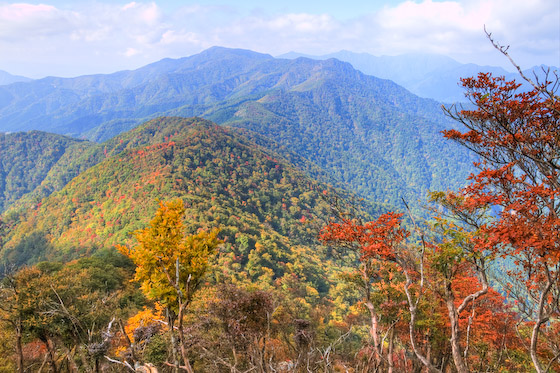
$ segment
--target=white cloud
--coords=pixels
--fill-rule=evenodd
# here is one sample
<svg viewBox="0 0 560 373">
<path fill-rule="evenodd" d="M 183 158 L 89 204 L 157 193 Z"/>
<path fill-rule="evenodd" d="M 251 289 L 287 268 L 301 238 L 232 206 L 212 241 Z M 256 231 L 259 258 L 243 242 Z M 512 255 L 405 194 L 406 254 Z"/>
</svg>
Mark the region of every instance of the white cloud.
<svg viewBox="0 0 560 373">
<path fill-rule="evenodd" d="M 153 2 L 149 4 L 141 4 L 133 2 L 126 5 L 122 8 L 124 12 L 124 17 L 128 17 L 138 22 L 148 25 L 154 25 L 158 24 L 162 17 L 162 14 L 156 3 Z"/>
<path fill-rule="evenodd" d="M 46 5 L 18 4 L 12 4 L 8 5 L 0 5 L 0 40 L 17 41 L 40 37 L 42 38 L 63 32 L 71 26 L 74 16 L 74 12 L 64 12 L 52 6 Z"/>
<path fill-rule="evenodd" d="M 177 32 L 173 30 L 169 30 L 162 34 L 160 42 L 163 46 L 168 45 L 178 45 L 185 44 L 200 45 L 201 43 L 200 37 L 194 32 Z"/>
<path fill-rule="evenodd" d="M 127 48 L 124 54 L 127 57 L 131 57 L 136 55 L 140 52 L 137 49 L 133 48 Z"/>
<path fill-rule="evenodd" d="M 130 2 L 124 5 L 95 2 L 63 9 L 48 5 L 14 4 L 0 5 L 0 68 L 14 73 L 37 76 L 42 74 L 71 75 L 99 72 L 109 72 L 125 68 L 134 68 L 165 57 L 180 57 L 192 54 L 214 45 L 244 48 L 275 55 L 293 50 L 313 54 L 324 54 L 344 49 L 375 54 L 397 54 L 411 52 L 435 52 L 453 56 L 465 62 L 486 63 L 506 62 L 489 44 L 483 32 L 483 24 L 504 44 L 511 44 L 512 55 L 527 67 L 540 61 L 549 64 L 560 64 L 560 32 L 559 28 L 560 6 L 556 0 L 456 0 L 442 1 L 409 1 L 352 19 L 338 20 L 335 14 L 327 14 L 318 10 L 317 14 L 303 13 L 267 13 L 262 9 L 247 13 L 233 6 L 208 6 L 192 3 L 167 14 L 154 2 Z"/>
<path fill-rule="evenodd" d="M 460 56 L 473 62 L 483 63 L 472 58 L 478 56 L 488 60 L 492 54 L 497 55 L 483 33 L 484 26 L 499 40 L 504 44 L 511 44 L 512 54 L 516 54 L 525 62 L 530 54 L 529 49 L 541 48 L 549 53 L 549 60 L 545 63 L 554 64 L 553 51 L 560 49 L 560 6 L 558 2 L 547 0 L 470 0 L 437 2 L 425 0 L 419 3 L 408 1 L 391 8 L 385 8 L 375 16 L 381 32 L 376 39 L 382 49 L 388 52 L 401 53 L 408 51 L 422 51 L 435 52 Z"/>
<path fill-rule="evenodd" d="M 321 15 L 299 14 L 285 14 L 260 23 L 265 27 L 275 31 L 283 31 L 290 30 L 295 32 L 310 33 L 315 33 L 328 32 L 334 29 L 335 27 L 333 18 L 325 14 Z"/>
</svg>

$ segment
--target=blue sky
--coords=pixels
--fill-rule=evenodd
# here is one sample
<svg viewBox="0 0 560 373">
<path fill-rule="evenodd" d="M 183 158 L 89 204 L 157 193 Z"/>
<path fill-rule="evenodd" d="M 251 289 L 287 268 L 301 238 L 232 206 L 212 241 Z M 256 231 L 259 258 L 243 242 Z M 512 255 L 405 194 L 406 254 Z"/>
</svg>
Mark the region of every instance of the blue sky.
<svg viewBox="0 0 560 373">
<path fill-rule="evenodd" d="M 508 61 L 493 49 L 483 33 L 484 24 L 502 44 L 511 45 L 510 53 L 522 67 L 528 68 L 538 64 L 560 65 L 560 2 L 556 0 L 407 0 L 345 0 L 341 1 L 291 0 L 268 2 L 260 0 L 138 1 L 54 1 L 4 2 L 0 0 L 0 70 L 35 78 L 51 75 L 60 76 L 73 76 L 96 73 L 108 73 L 124 69 L 133 69 L 166 57 L 177 58 L 191 55 L 215 45 L 249 49 L 276 56 L 291 51 L 317 55 L 335 52 L 343 49 L 377 55 L 395 55 L 407 53 L 434 53 L 447 55 L 459 61 L 503 66 L 511 69 Z"/>
</svg>

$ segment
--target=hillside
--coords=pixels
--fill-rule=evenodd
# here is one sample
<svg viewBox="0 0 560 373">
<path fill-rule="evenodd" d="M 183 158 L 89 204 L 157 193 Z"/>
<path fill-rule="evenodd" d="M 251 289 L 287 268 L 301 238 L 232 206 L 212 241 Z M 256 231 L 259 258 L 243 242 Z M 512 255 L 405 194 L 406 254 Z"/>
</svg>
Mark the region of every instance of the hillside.
<svg viewBox="0 0 560 373">
<path fill-rule="evenodd" d="M 190 233 L 202 228 L 221 227 L 221 235 L 228 243 L 226 254 L 231 260 L 230 265 L 257 278 L 264 275 L 275 277 L 281 276 L 285 270 L 286 263 L 297 261 L 293 256 L 314 246 L 316 229 L 333 214 L 323 195 L 334 192 L 331 188 L 309 179 L 273 154 L 230 132 L 202 119 L 160 118 L 147 123 L 113 140 L 127 149 L 113 156 L 108 156 L 98 164 L 81 173 L 61 190 L 52 194 L 20 216 L 10 215 L 11 232 L 1 253 L 2 261 L 19 265 L 44 260 L 67 260 L 130 241 L 132 231 L 144 227 L 157 209 L 158 200 L 169 200 L 177 197 L 185 200 L 187 207 L 187 223 Z M 318 252 L 311 255 L 316 261 Z"/>
<path fill-rule="evenodd" d="M 0 178 L 0 213 L 17 200 L 41 187 L 45 190 L 38 194 L 47 195 L 50 187 L 46 185 L 46 180 L 57 165 L 64 164 L 66 159 L 72 158 L 94 144 L 58 135 L 35 131 L 27 133 L 18 133 L 6 134 L 0 133 Z M 69 179 L 59 174 L 59 183 L 65 184 Z"/>
<path fill-rule="evenodd" d="M 405 198 L 415 204 L 417 200 L 423 198 L 427 190 L 454 189 L 464 184 L 474 159 L 466 151 L 443 139 L 440 131 L 452 125 L 442 113 L 439 103 L 418 98 L 392 82 L 365 75 L 353 69 L 347 64 L 334 60 L 316 62 L 306 59 L 293 60 L 293 67 L 278 80 L 282 81 L 295 80 L 295 71 L 305 71 L 310 73 L 297 75 L 299 84 L 293 84 L 290 90 L 274 90 L 260 96 L 245 100 L 232 99 L 217 107 L 206 112 L 206 117 L 221 124 L 250 130 L 271 139 L 316 164 L 330 174 L 341 186 L 373 200 L 397 206 L 401 206 L 401 198 Z M 181 115 L 187 114 L 179 110 L 173 113 Z"/>
<path fill-rule="evenodd" d="M 154 145 L 163 141 L 165 137 L 172 135 L 176 132 L 175 128 L 164 126 L 156 130 L 149 126 L 142 126 L 102 143 L 96 143 L 38 131 L 22 132 L 7 134 L 0 133 L 0 152 L 2 156 L 0 164 L 0 213 L 14 205 L 24 209 L 29 206 L 39 203 L 42 199 L 63 188 L 70 180 L 109 157 L 139 146 Z"/>
<path fill-rule="evenodd" d="M 279 59 L 249 51 L 215 47 L 191 57 L 174 60 L 166 59 L 134 71 L 124 71 L 109 75 L 87 76 L 69 79 L 52 78 L 0 87 L 0 129 L 7 130 L 35 128 L 103 141 L 132 128 L 147 119 L 161 115 L 191 117 L 201 116 L 223 125 L 246 129 L 279 143 L 281 147 L 319 165 L 337 185 L 379 202 L 398 205 L 402 196 L 413 202 L 424 197 L 426 189 L 450 189 L 462 184 L 469 172 L 472 159 L 464 149 L 443 140 L 439 132 L 454 125 L 442 115 L 438 102 L 419 98 L 394 83 L 360 73 L 349 64 L 334 60 L 318 61 L 302 58 L 294 60 Z"/>
</svg>

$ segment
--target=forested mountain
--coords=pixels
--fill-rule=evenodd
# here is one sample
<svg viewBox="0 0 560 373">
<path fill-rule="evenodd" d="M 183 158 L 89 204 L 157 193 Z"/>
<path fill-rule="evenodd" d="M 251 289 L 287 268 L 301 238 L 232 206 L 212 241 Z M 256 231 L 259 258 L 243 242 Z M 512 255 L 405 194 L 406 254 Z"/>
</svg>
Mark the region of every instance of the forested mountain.
<svg viewBox="0 0 560 373">
<path fill-rule="evenodd" d="M 44 260 L 68 260 L 97 250 L 128 242 L 132 231 L 144 227 L 157 208 L 157 200 L 181 197 L 186 202 L 189 230 L 194 233 L 199 228 L 220 227 L 222 235 L 231 246 L 231 255 L 238 255 L 241 262 L 246 265 L 250 259 L 260 262 L 257 267 L 247 271 L 264 274 L 268 268 L 277 274 L 283 272 L 282 265 L 295 247 L 311 242 L 316 234 L 309 234 L 312 224 L 304 221 L 318 219 L 324 222 L 332 214 L 322 195 L 332 193 L 332 188 L 320 184 L 305 176 L 274 154 L 225 129 L 202 119 L 163 118 L 152 121 L 101 145 L 93 145 L 84 152 L 89 160 L 99 153 L 104 158 L 94 166 L 81 173 L 62 189 L 39 202 L 30 209 L 9 214 L 7 221 L 11 228 L 2 251 L 2 260 L 19 265 Z"/>
<path fill-rule="evenodd" d="M 172 134 L 163 127 L 157 131 L 148 127 L 144 126 L 101 143 L 73 139 L 65 136 L 35 131 L 4 134 L 0 133 L 0 151 L 2 155 L 0 162 L 0 190 L 4 192 L 0 196 L 0 213 L 15 203 L 24 209 L 39 202 L 53 192 L 61 189 L 72 179 L 107 158 L 132 148 L 157 144 L 162 141 L 163 136 L 154 136 L 156 132 L 168 136 Z M 166 129 L 175 132 L 176 128 Z"/>
<path fill-rule="evenodd" d="M 106 139 L 131 128 L 148 118 L 156 116 L 170 109 L 186 105 L 196 105 L 200 103 L 212 103 L 222 100 L 230 89 L 225 88 L 211 90 L 212 85 L 220 85 L 226 80 L 242 75 L 264 60 L 273 60 L 270 56 L 242 50 L 231 50 L 223 48 L 213 48 L 198 55 L 175 60 L 166 59 L 133 71 L 123 71 L 107 75 L 96 75 L 73 78 L 62 78 L 50 77 L 26 83 L 18 83 L 0 88 L 0 131 L 17 131 L 35 129 L 81 137 L 103 124 L 111 126 L 110 132 L 94 139 Z M 236 83 L 232 81 L 230 85 L 235 87 Z"/>
<path fill-rule="evenodd" d="M 418 98 L 392 82 L 367 76 L 336 60 L 316 62 L 306 59 L 293 60 L 293 69 L 282 75 L 279 81 L 296 80 L 290 90 L 275 90 L 250 100 L 241 101 L 234 99 L 206 112 L 206 117 L 220 123 L 236 127 L 245 128 L 270 138 L 315 163 L 329 173 L 342 186 L 374 200 L 400 207 L 402 197 L 414 202 L 424 196 L 426 190 L 455 188 L 464 183 L 473 160 L 466 151 L 444 140 L 439 132 L 449 125 L 438 103 Z M 304 75 L 296 75 L 301 71 L 309 72 Z"/>
<path fill-rule="evenodd" d="M 475 108 L 450 115 L 466 127 L 454 129 L 435 101 L 419 98 L 393 82 L 369 76 L 336 59 L 278 59 L 248 51 L 213 48 L 194 57 L 164 61 L 133 71 L 71 79 L 52 78 L 0 87 L 0 122 L 7 127 L 36 126 L 97 140 L 93 142 L 37 131 L 0 134 L 0 372 L 51 371 L 162 371 L 215 372 L 458 371 L 549 371 L 559 368 L 558 215 L 558 118 L 557 81 L 525 95 L 515 95 L 516 85 L 486 76 L 466 82 Z M 441 135 L 473 149 L 488 161 L 480 174 L 465 181 L 473 158 Z M 419 215 L 417 200 L 429 190 L 454 188 L 469 183 L 463 190 L 430 193 L 430 212 Z M 412 204 L 410 226 L 402 215 L 401 197 Z M 161 112 L 168 115 L 137 124 Z"/>
<path fill-rule="evenodd" d="M 20 207 L 12 208 L 0 218 L 0 260 L 3 277 L 7 268 L 25 268 L 20 274 L 29 272 L 23 297 L 33 298 L 26 307 L 36 313 L 54 290 L 68 308 L 65 314 L 25 320 L 25 325 L 34 324 L 32 332 L 26 325 L 24 343 L 40 345 L 47 329 L 50 349 L 55 357 L 66 343 L 75 343 L 80 330 L 63 328 L 68 315 L 81 326 L 91 323 L 86 345 L 99 347 L 101 331 L 114 315 L 134 315 L 147 302 L 130 283 L 131 263 L 115 253 L 114 246 L 135 244 L 132 232 L 147 227 L 160 202 L 178 198 L 185 203 L 184 227 L 186 235 L 218 228 L 222 243 L 204 287 L 212 294 L 225 283 L 238 285 L 229 289 L 247 297 L 257 289 L 268 289 L 264 299 L 274 294 L 286 308 L 275 313 L 285 318 L 306 317 L 312 309 L 320 310 L 329 305 L 330 293 L 340 267 L 333 264 L 335 258 L 316 241 L 319 230 L 335 214 L 327 199 L 340 195 L 333 188 L 315 181 L 293 167 L 284 157 L 257 145 L 231 129 L 224 128 L 200 118 L 158 118 L 100 144 L 36 132 L 5 135 L 14 142 L 53 148 L 59 143 L 69 142 L 65 153 L 58 157 L 43 153 L 43 158 L 37 157 L 36 164 L 50 161 L 42 185 L 56 186 L 55 180 L 62 180 L 75 171 L 79 174 L 66 185 L 41 199 L 37 190 L 26 195 Z M 11 366 L 12 350 L 0 346 L 0 370 Z M 0 323 L 0 340 L 6 342 L 12 337 L 6 323 Z M 79 364 L 98 359 L 95 364 L 108 364 L 88 350 Z M 8 282 L 1 282 L 0 292 L 3 302 L 9 293 Z M 380 206 L 369 205 L 369 213 L 376 214 L 387 210 Z M 293 333 L 291 321 L 284 321 L 284 335 Z M 26 364 L 33 364 L 35 354 L 24 353 Z M 160 364 L 165 357 L 152 357 L 149 361 Z M 34 292 L 42 286 L 46 292 L 39 296 Z M 209 299 L 200 301 L 200 313 Z M 51 362 L 52 366 L 63 363 L 64 358 Z M 81 152 L 70 151 L 73 146 L 81 146 Z M 52 310 L 57 304 L 44 304 Z M 294 161 L 298 156 L 293 154 L 288 157 Z M 244 287 L 254 289 L 246 294 Z M 68 356 L 78 355 L 74 349 Z M 306 164 L 301 158 L 295 163 Z M 235 306 L 233 312 L 242 311 Z M 25 267 L 39 263 L 37 267 Z"/>
<path fill-rule="evenodd" d="M 445 103 L 462 102 L 466 101 L 463 90 L 459 84 L 461 78 L 477 76 L 481 72 L 491 73 L 495 76 L 502 76 L 524 83 L 519 74 L 510 72 L 500 67 L 494 66 L 482 66 L 471 63 L 464 64 L 445 56 L 433 54 L 409 54 L 394 56 L 376 56 L 366 53 L 356 53 L 348 51 L 339 51 L 339 52 L 318 56 L 306 55 L 292 52 L 279 57 L 292 59 L 304 57 L 320 60 L 334 58 L 351 63 L 353 67 L 366 74 L 393 81 L 420 97 L 431 98 Z M 524 71 L 527 76 L 533 77 L 533 71 L 542 77 L 542 69 L 539 65 Z"/>
<path fill-rule="evenodd" d="M 48 78 L 28 83 L 19 83 L 0 88 L 0 130 L 10 131 L 35 128 L 102 141 L 131 128 L 148 118 L 161 115 L 184 116 L 202 116 L 220 124 L 246 129 L 279 143 L 281 147 L 300 155 L 323 168 L 339 186 L 356 191 L 361 195 L 377 201 L 396 204 L 404 197 L 414 202 L 425 194 L 425 190 L 454 188 L 465 181 L 471 161 L 466 152 L 454 144 L 443 141 L 439 132 L 453 125 L 441 112 L 440 105 L 435 101 L 418 98 L 392 82 L 365 75 L 345 63 L 334 60 L 318 61 L 302 58 L 294 60 L 279 59 L 249 51 L 215 47 L 191 57 L 176 60 L 166 59 L 134 71 L 124 71 L 109 75 L 86 76 L 70 79 Z"/>
<path fill-rule="evenodd" d="M 58 135 L 35 131 L 23 133 L 0 134 L 0 213 L 10 204 L 41 187 L 46 190 L 40 194 L 44 196 L 52 190 L 46 181 L 51 170 L 58 166 L 64 165 L 60 171 L 58 185 L 62 186 L 77 174 L 68 169 L 68 160 L 73 158 L 86 149 L 94 144 Z M 68 177 L 63 177 L 68 173 L 72 174 Z M 50 186 L 56 188 L 56 184 Z"/>
</svg>

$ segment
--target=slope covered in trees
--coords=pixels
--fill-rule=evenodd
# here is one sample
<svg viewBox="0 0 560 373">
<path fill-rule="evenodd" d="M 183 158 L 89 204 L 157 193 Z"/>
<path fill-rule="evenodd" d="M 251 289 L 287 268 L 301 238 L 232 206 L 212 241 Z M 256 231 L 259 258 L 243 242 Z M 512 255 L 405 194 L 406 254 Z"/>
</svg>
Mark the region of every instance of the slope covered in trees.
<svg viewBox="0 0 560 373">
<path fill-rule="evenodd" d="M 351 65 L 334 60 L 318 61 L 302 58 L 294 60 L 279 59 L 245 50 L 212 48 L 197 55 L 177 60 L 166 59 L 140 69 L 107 75 L 86 76 L 71 79 L 47 78 L 32 82 L 0 87 L 0 130 L 8 131 L 34 128 L 102 141 L 134 127 L 147 119 L 162 115 L 205 117 L 219 124 L 245 128 L 279 143 L 283 147 L 319 165 L 341 186 L 379 202 L 399 203 L 402 196 L 413 202 L 422 197 L 427 189 L 444 189 L 453 188 L 463 184 L 471 163 L 467 152 L 453 144 L 442 141 L 439 131 L 450 128 L 450 121 L 442 115 L 439 104 L 432 100 L 420 99 L 392 82 L 365 75 L 353 69 Z"/>
<path fill-rule="evenodd" d="M 101 155 L 102 160 L 79 175 L 60 190 L 52 193 L 28 209 L 11 209 L 2 221 L 4 244 L 0 252 L 4 268 L 20 267 L 40 262 L 38 266 L 6 277 L 0 287 L 0 296 L 3 300 L 2 341 L 18 340 L 29 348 L 33 343 L 52 368 L 74 364 L 83 367 L 107 362 L 100 353 L 118 354 L 108 348 L 103 330 L 114 316 L 125 326 L 127 317 L 147 303 L 127 283 L 131 273 L 111 267 L 131 266 L 114 255 L 115 244 L 132 246 L 136 240 L 131 233 L 146 226 L 158 208 L 158 200 L 182 199 L 185 205 L 184 232 L 188 234 L 219 227 L 219 239 L 223 242 L 211 263 L 210 275 L 200 284 L 208 295 L 220 290 L 218 284 L 229 283 L 239 286 L 231 289 L 240 299 L 222 298 L 231 302 L 272 301 L 273 291 L 275 299 L 282 300 L 285 332 L 287 339 L 293 333 L 292 318 L 307 317 L 309 312 L 327 312 L 331 301 L 327 299 L 338 270 L 332 263 L 335 259 L 316 242 L 317 230 L 333 213 L 326 199 L 336 193 L 332 188 L 310 179 L 273 153 L 230 131 L 202 119 L 160 118 L 149 122 L 104 144 L 94 145 L 82 154 L 88 159 Z M 205 312 L 207 300 L 213 302 L 213 310 L 228 306 L 212 298 L 199 300 L 198 313 Z M 23 309 L 11 305 L 29 301 L 16 295 L 22 290 L 36 299 Z M 39 319 L 27 320 L 28 309 L 47 313 Z M 35 354 L 19 349 L 25 365 L 33 361 Z M 98 269 L 107 274 L 107 286 L 99 283 Z M 93 256 L 93 263 L 83 259 L 63 265 L 59 263 L 85 257 Z M 16 362 L 9 357 L 15 352 L 8 349 L 4 363 Z M 75 329 L 62 327 L 68 321 L 80 326 Z M 88 337 L 81 332 L 92 327 L 92 334 Z M 78 297 L 83 291 L 91 293 L 88 297 Z M 164 357 L 155 358 L 147 353 L 156 364 Z M 269 290 L 254 294 L 256 288 Z M 97 262 L 99 257 L 107 258 L 104 263 Z M 116 271 L 114 279 L 107 271 Z M 385 209 L 371 208 L 371 213 Z M 66 351 L 65 346 L 77 346 Z M 216 342 L 208 338 L 205 343 Z"/>
<path fill-rule="evenodd" d="M 241 262 L 255 266 L 254 275 L 267 273 L 261 264 L 265 260 L 275 275 L 283 273 L 281 257 L 288 254 L 290 247 L 311 242 L 314 238 L 307 233 L 312 225 L 301 222 L 328 215 L 328 206 L 320 195 L 330 189 L 305 177 L 275 155 L 209 122 L 199 119 L 161 118 L 150 122 L 91 150 L 100 153 L 104 158 L 101 162 L 81 173 L 62 189 L 34 205 L 32 209 L 9 213 L 9 224 L 13 227 L 2 251 L 3 260 L 18 264 L 34 262 L 45 259 L 71 259 L 102 248 L 129 242 L 131 232 L 144 226 L 157 207 L 157 200 L 181 197 L 187 204 L 188 228 L 193 232 L 202 227 L 222 226 L 222 234 L 233 247 Z M 263 250 L 272 253 L 269 259 L 257 253 Z"/>
<path fill-rule="evenodd" d="M 48 177 L 50 172 L 59 162 L 64 164 L 64 159 L 75 157 L 80 152 L 85 150 L 90 144 L 63 136 L 36 131 L 25 133 L 0 134 L 0 178 L 0 214 L 9 205 L 40 187 Z"/>
<path fill-rule="evenodd" d="M 1 349 L 0 367 L 14 370 L 17 364 L 12 355 L 22 356 L 22 365 L 29 366 L 38 355 L 54 370 L 64 366 L 93 367 L 107 361 L 99 354 L 108 353 L 106 335 L 103 331 L 115 316 L 125 325 L 129 312 L 137 312 L 146 302 L 129 283 L 130 264 L 115 255 L 115 244 L 133 245 L 135 239 L 130 233 L 146 226 L 158 207 L 158 201 L 179 198 L 185 202 L 184 228 L 188 234 L 219 227 L 220 250 L 211 262 L 211 275 L 200 284 L 208 291 L 223 282 L 276 290 L 289 295 L 291 316 L 303 317 L 319 304 L 329 304 L 320 299 L 328 294 L 334 274 L 331 257 L 314 241 L 319 228 L 332 213 L 325 197 L 335 193 L 332 188 L 309 179 L 280 157 L 248 140 L 203 119 L 159 118 L 102 144 L 92 144 L 71 162 L 78 168 L 94 164 L 61 189 L 43 198 L 26 211 L 24 204 L 11 209 L 0 220 L 3 245 L 1 249 L 3 276 L 7 275 L 0 284 L 2 342 L 10 346 L 13 340 L 19 340 L 23 350 Z M 12 274 L 9 268 L 20 268 L 40 262 L 38 266 Z M 39 312 L 42 317 L 29 319 L 29 312 Z M 37 352 L 30 353 L 31 346 L 37 346 Z M 82 259 L 61 265 L 75 258 Z M 65 346 L 77 347 L 66 351 Z"/>
<path fill-rule="evenodd" d="M 271 139 L 320 166 L 342 186 L 373 200 L 400 206 L 402 196 L 414 203 L 423 197 L 428 189 L 452 189 L 463 185 L 472 161 L 465 151 L 445 141 L 438 132 L 447 127 L 438 103 L 420 99 L 391 82 L 363 75 L 346 64 L 333 60 L 317 62 L 305 59 L 292 61 L 292 67 L 279 81 L 298 81 L 289 89 L 272 91 L 244 102 L 234 99 L 208 111 L 205 115 L 216 122 L 253 131 Z"/>
<path fill-rule="evenodd" d="M 435 216 L 426 224 L 401 225 L 402 214 L 375 212 L 376 219 L 369 222 L 325 202 L 324 197 L 337 201 L 333 190 L 305 177 L 271 152 L 228 130 L 201 119 L 160 118 L 99 146 L 103 159 L 26 212 L 11 211 L 6 221 L 0 221 L 3 260 L 17 265 L 42 260 L 65 260 L 93 253 L 95 257 L 62 264 L 48 261 L 10 273 L 0 282 L 0 363 L 13 371 L 49 364 L 50 370 L 133 371 L 136 364 L 171 372 L 312 371 L 385 371 L 390 372 L 553 371 L 559 368 L 558 217 L 558 83 L 536 84 L 532 92 L 517 93 L 519 85 L 486 75 L 462 81 L 476 109 L 448 111 L 469 130 L 446 132 L 446 136 L 476 151 L 486 159 L 467 187 L 455 192 L 431 193 Z M 499 257 L 515 260 L 512 267 L 499 278 L 510 280 L 501 294 L 490 287 L 491 268 Z M 139 289 L 129 282 L 133 265 L 108 247 L 114 244 L 134 262 Z M 320 239 L 331 247 L 327 250 L 315 242 L 316 227 L 332 217 L 321 231 Z M 269 138 L 254 134 L 254 139 L 267 144 Z M 166 202 L 154 201 L 159 196 L 165 196 Z"/>
</svg>

